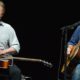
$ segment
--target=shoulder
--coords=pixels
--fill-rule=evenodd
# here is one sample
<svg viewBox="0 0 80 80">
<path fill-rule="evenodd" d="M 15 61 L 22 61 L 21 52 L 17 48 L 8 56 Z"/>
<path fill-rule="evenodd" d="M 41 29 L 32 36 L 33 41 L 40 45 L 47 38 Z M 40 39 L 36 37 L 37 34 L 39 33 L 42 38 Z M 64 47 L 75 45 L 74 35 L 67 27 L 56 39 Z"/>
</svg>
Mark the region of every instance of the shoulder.
<svg viewBox="0 0 80 80">
<path fill-rule="evenodd" d="M 80 25 L 78 25 L 76 29 L 80 29 Z"/>
<path fill-rule="evenodd" d="M 11 25 L 2 21 L 3 26 L 6 27 L 11 27 Z"/>
<path fill-rule="evenodd" d="M 75 32 L 76 32 L 80 33 L 80 26 L 79 24 L 75 30 Z"/>
<path fill-rule="evenodd" d="M 2 21 L 3 26 L 8 30 L 10 31 L 14 31 L 14 29 L 10 24 L 3 22 Z"/>
</svg>

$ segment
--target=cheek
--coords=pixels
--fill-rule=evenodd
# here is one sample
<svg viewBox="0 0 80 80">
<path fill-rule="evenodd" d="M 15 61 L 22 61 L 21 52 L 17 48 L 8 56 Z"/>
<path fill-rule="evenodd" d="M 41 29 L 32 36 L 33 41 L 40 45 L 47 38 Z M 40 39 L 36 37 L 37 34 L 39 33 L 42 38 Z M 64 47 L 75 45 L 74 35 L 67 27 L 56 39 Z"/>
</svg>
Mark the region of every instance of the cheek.
<svg viewBox="0 0 80 80">
<path fill-rule="evenodd" d="M 1 16 L 2 14 L 4 13 L 0 11 Z"/>
<path fill-rule="evenodd" d="M 0 10 L 0 15 L 3 15 L 4 11 Z"/>
</svg>

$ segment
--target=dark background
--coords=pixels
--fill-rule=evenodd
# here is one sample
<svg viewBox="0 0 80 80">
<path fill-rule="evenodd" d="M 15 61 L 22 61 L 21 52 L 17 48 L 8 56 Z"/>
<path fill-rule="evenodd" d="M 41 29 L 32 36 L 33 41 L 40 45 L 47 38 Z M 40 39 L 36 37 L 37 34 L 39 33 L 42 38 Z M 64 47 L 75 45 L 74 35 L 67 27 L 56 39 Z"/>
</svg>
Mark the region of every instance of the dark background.
<svg viewBox="0 0 80 80">
<path fill-rule="evenodd" d="M 22 74 L 24 74 L 32 77 L 33 80 L 57 80 L 57 76 L 59 63 L 60 54 L 61 44 L 61 37 L 62 37 L 60 28 L 64 26 L 66 26 L 74 23 L 80 20 L 79 6 L 80 5 L 74 2 L 75 4 L 68 2 L 49 2 L 42 1 L 38 2 L 23 0 L 4 0 L 6 7 L 6 12 L 3 18 L 3 22 L 4 21 L 12 25 L 15 30 L 21 45 L 21 47 L 20 54 L 16 56 L 18 56 L 30 58 L 37 58 L 45 60 L 51 62 L 53 64 L 53 68 L 50 69 L 50 68 L 46 66 L 41 63 L 36 62 L 34 63 L 35 62 L 16 61 L 16 63 L 22 71 Z M 74 30 L 69 30 L 69 35 L 68 39 L 69 39 L 73 31 Z"/>
</svg>

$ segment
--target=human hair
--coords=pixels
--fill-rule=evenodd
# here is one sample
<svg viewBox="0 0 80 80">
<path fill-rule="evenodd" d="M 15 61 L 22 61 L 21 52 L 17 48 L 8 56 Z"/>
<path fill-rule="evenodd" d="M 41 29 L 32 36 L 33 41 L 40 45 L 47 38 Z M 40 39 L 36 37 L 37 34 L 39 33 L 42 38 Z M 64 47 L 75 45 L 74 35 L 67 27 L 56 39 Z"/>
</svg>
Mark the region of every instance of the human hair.
<svg viewBox="0 0 80 80">
<path fill-rule="evenodd" d="M 5 6 L 4 2 L 0 0 L 0 6 L 3 7 L 3 8 L 5 12 Z"/>
</svg>

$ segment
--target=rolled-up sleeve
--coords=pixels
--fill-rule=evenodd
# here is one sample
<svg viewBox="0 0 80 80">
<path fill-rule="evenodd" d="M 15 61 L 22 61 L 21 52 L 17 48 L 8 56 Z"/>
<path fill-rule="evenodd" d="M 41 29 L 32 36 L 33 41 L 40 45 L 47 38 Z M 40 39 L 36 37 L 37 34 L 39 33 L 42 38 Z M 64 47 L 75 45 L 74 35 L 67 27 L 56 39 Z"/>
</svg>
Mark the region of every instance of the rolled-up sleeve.
<svg viewBox="0 0 80 80">
<path fill-rule="evenodd" d="M 14 48 L 18 54 L 20 50 L 20 44 L 15 31 L 12 27 L 10 30 L 9 37 L 9 43 L 10 47 Z"/>
<path fill-rule="evenodd" d="M 77 44 L 80 39 L 79 40 L 80 36 L 80 26 L 78 26 L 75 31 L 74 31 L 70 40 L 68 43 L 68 45 L 73 45 Z"/>
</svg>

